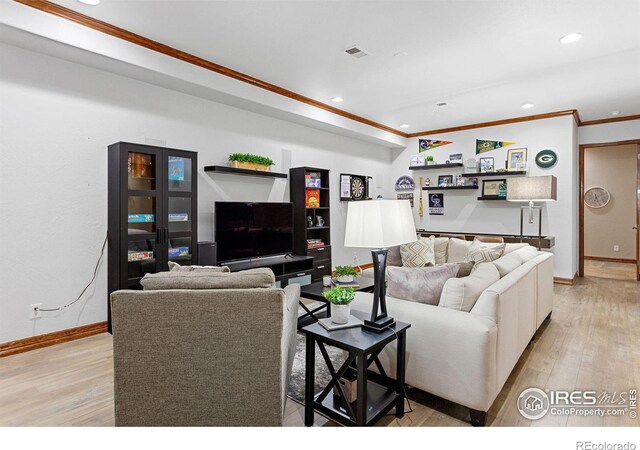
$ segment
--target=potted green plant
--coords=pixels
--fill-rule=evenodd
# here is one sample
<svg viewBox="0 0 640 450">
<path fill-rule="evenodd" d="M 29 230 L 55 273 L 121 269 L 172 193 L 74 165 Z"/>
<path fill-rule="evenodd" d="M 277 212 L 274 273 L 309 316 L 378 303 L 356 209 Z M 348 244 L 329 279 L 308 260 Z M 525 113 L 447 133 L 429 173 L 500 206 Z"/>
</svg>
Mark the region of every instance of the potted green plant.
<svg viewBox="0 0 640 450">
<path fill-rule="evenodd" d="M 436 162 L 435 161 L 433 156 L 431 155 L 429 155 L 426 157 L 427 165 L 435 165 Z"/>
<path fill-rule="evenodd" d="M 350 266 L 337 266 L 334 271 L 336 278 L 338 282 L 346 283 L 350 283 L 354 281 L 354 278 L 358 273 L 354 267 Z"/>
<path fill-rule="evenodd" d="M 270 166 L 274 164 L 273 160 L 267 157 L 245 153 L 234 153 L 228 156 L 228 160 L 230 161 L 231 167 L 238 168 L 262 171 L 270 171 Z"/>
<path fill-rule="evenodd" d="M 355 296 L 355 292 L 353 288 L 344 288 L 337 286 L 323 293 L 323 295 L 331 305 L 331 318 L 333 323 L 340 324 L 344 324 L 349 321 L 350 311 L 350 304 L 353 300 Z"/>
</svg>

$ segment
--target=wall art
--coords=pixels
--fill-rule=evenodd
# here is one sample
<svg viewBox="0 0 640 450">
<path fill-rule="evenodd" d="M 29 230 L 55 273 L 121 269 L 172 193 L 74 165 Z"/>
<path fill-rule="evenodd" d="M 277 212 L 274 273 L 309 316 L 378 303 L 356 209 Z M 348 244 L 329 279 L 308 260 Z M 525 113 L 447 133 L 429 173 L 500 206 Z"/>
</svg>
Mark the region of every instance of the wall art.
<svg viewBox="0 0 640 450">
<path fill-rule="evenodd" d="M 436 148 L 442 146 L 447 145 L 452 143 L 452 141 L 437 140 L 433 140 L 419 139 L 419 151 L 422 152 Z"/>
<path fill-rule="evenodd" d="M 515 142 L 500 141 L 486 140 L 482 140 L 476 139 L 476 154 L 478 154 L 497 149 L 502 148 L 514 144 Z"/>
</svg>

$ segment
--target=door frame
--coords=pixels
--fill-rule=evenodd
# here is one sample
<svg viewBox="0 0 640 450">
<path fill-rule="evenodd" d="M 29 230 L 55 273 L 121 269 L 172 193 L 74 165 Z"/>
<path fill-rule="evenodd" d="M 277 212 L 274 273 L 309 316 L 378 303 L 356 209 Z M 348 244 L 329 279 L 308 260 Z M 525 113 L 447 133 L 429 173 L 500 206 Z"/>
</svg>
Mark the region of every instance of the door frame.
<svg viewBox="0 0 640 450">
<path fill-rule="evenodd" d="M 640 139 L 635 139 L 631 140 L 602 143 L 592 143 L 579 145 L 579 179 L 578 183 L 579 199 L 579 264 L 578 277 L 584 277 L 584 262 L 585 258 L 584 251 L 584 188 L 584 154 L 586 148 L 591 148 L 615 146 L 630 145 L 635 144 L 638 156 L 637 163 L 637 174 L 636 195 L 637 199 L 636 210 L 636 223 L 640 222 Z M 640 230 L 636 230 L 636 277 L 640 282 Z"/>
</svg>

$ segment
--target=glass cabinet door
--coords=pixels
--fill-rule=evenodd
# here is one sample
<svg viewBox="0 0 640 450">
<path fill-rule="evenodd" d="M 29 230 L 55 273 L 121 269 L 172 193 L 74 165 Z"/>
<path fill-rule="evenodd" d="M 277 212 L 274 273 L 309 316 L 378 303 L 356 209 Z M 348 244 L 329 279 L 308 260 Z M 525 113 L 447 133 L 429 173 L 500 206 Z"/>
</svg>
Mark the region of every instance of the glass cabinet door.
<svg viewBox="0 0 640 450">
<path fill-rule="evenodd" d="M 156 155 L 147 153 L 139 152 L 129 151 L 127 161 L 127 182 L 129 190 L 147 190 L 151 191 L 156 189 L 156 174 L 157 170 L 156 165 Z"/>
<path fill-rule="evenodd" d="M 192 159 L 187 157 L 175 156 L 168 156 L 167 176 L 166 180 L 167 180 L 168 191 L 173 192 L 192 192 Z"/>
</svg>

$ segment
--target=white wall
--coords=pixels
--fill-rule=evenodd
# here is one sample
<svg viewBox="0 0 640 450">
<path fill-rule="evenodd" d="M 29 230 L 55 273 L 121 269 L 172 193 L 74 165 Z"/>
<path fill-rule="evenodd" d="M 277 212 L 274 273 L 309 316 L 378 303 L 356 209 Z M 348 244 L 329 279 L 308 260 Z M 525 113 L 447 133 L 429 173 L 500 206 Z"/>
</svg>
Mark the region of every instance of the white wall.
<svg viewBox="0 0 640 450">
<path fill-rule="evenodd" d="M 578 132 L 578 136 L 579 144 L 609 143 L 629 140 L 640 139 L 640 119 L 635 120 L 607 123 L 598 125 L 584 126 L 579 127 Z"/>
<path fill-rule="evenodd" d="M 107 145 L 118 141 L 143 142 L 147 139 L 166 141 L 166 146 L 197 151 L 199 159 L 199 240 L 211 239 L 213 201 L 222 199 L 288 201 L 288 187 L 278 182 L 252 178 L 205 174 L 201 169 L 205 165 L 222 164 L 230 152 L 252 152 L 268 156 L 276 161 L 275 171 L 288 172 L 288 159 L 291 167 L 308 165 L 332 169 L 332 241 L 334 245 L 334 264 L 347 264 L 353 261 L 354 249 L 342 249 L 346 203 L 339 203 L 338 178 L 340 171 L 373 176 L 378 186 L 386 176 L 392 156 L 386 148 L 248 112 L 0 43 L 0 149 L 3 159 L 0 168 L 0 236 L 3 255 L 0 265 L 0 343 L 106 320 L 106 262 L 102 264 L 95 286 L 84 296 L 82 301 L 61 313 L 45 313 L 43 319 L 28 320 L 29 304 L 42 303 L 44 308 L 60 306 L 74 299 L 91 277 L 106 230 L 107 204 Z M 371 256 L 367 251 L 358 251 L 360 262 L 367 263 Z"/>
<path fill-rule="evenodd" d="M 438 163 L 444 163 L 453 153 L 463 153 L 464 158 L 494 157 L 495 169 L 504 168 L 507 149 L 524 147 L 528 149 L 529 175 L 555 175 L 558 179 L 558 201 L 543 204 L 543 235 L 555 235 L 555 277 L 572 278 L 577 270 L 577 179 L 576 175 L 577 163 L 575 123 L 571 115 L 549 119 L 467 130 L 424 137 L 423 138 L 453 141 L 454 143 L 421 153 L 432 154 Z M 502 201 L 480 201 L 476 198 L 481 195 L 482 178 L 479 178 L 480 190 L 444 191 L 445 214 L 441 216 L 429 216 L 428 211 L 427 190 L 423 194 L 424 215 L 421 220 L 418 215 L 417 199 L 419 192 L 415 191 L 416 201 L 414 212 L 417 227 L 432 231 L 454 231 L 484 233 L 519 234 L 519 208 L 521 204 Z M 430 178 L 432 186 L 437 184 L 438 175 L 462 174 L 462 168 L 456 169 L 413 171 L 408 170 L 411 155 L 418 154 L 418 138 L 408 140 L 407 150 L 396 153 L 392 167 L 392 181 L 403 175 L 412 175 L 417 185 L 420 176 Z M 558 162 L 552 169 L 541 169 L 534 164 L 534 157 L 541 149 L 553 149 L 558 155 Z M 514 141 L 513 145 L 479 155 L 475 154 L 476 139 Z M 525 227 L 525 234 L 537 234 L 537 218 L 534 225 Z M 389 190 L 386 195 L 395 198 L 395 193 Z"/>
</svg>

